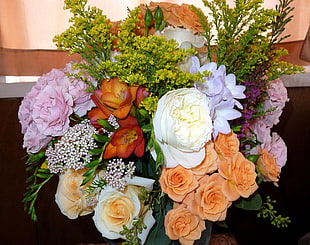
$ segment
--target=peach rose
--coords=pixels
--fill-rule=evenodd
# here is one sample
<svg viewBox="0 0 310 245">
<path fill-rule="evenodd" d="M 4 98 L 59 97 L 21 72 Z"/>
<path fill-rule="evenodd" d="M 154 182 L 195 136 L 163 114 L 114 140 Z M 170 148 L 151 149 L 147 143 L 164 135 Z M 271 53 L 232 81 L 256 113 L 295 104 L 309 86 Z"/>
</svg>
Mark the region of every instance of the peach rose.
<svg viewBox="0 0 310 245">
<path fill-rule="evenodd" d="M 223 191 L 230 201 L 235 201 L 241 196 L 247 198 L 257 190 L 258 186 L 256 180 L 257 175 L 255 171 L 255 165 L 250 161 L 245 158 L 242 153 L 238 152 L 232 157 L 222 161 L 219 164 L 219 173 L 225 178 L 225 182 L 223 186 Z"/>
<path fill-rule="evenodd" d="M 204 32 L 203 28 L 196 13 L 190 8 L 190 5 L 186 4 L 179 5 L 177 4 L 166 2 L 151 2 L 148 7 L 154 16 L 154 14 L 158 5 L 162 9 L 163 13 L 163 20 L 166 21 L 168 25 L 176 27 L 182 27 L 186 29 L 191 29 L 195 34 Z M 142 22 L 140 30 L 138 30 L 139 34 L 144 34 L 145 27 L 144 24 L 144 17 L 146 10 L 146 5 L 140 5 L 141 13 L 140 11 L 139 18 Z M 154 29 L 150 29 L 149 33 L 154 33 Z"/>
<path fill-rule="evenodd" d="M 206 228 L 204 220 L 200 219 L 198 216 L 191 214 L 184 204 L 182 204 L 177 207 L 173 209 L 169 210 L 169 211 L 165 217 L 164 225 L 166 230 L 166 235 L 172 240 L 177 240 L 183 245 L 193 245 L 195 240 L 200 239 L 202 231 Z"/>
<path fill-rule="evenodd" d="M 219 133 L 214 143 L 215 147 L 215 149 L 221 156 L 225 158 L 229 158 L 233 156 L 238 152 L 239 152 L 239 146 L 240 144 L 239 139 L 238 139 L 236 134 L 231 131 L 229 134 L 225 134 Z"/>
<path fill-rule="evenodd" d="M 214 148 L 214 143 L 210 140 L 207 144 L 206 142 L 205 148 L 206 154 L 205 152 L 205 157 L 201 164 L 195 167 L 190 169 L 196 176 L 196 178 L 200 178 L 208 173 L 210 173 L 215 172 L 218 168 L 218 164 L 219 158 L 218 160 L 218 155 Z"/>
<path fill-rule="evenodd" d="M 198 182 L 191 170 L 189 170 L 179 165 L 177 167 L 171 168 L 164 168 L 161 175 L 159 181 L 161 186 L 162 192 L 167 193 L 170 198 L 177 202 L 182 202 L 182 201 L 188 193 L 192 191 L 198 187 Z"/>
<path fill-rule="evenodd" d="M 193 214 L 198 215 L 202 219 L 206 219 L 212 221 L 220 221 L 225 220 L 226 216 L 227 210 L 231 204 L 231 203 L 224 194 L 222 190 L 223 185 L 225 181 L 223 177 L 217 173 L 210 175 L 206 175 L 202 178 L 201 178 L 199 182 L 199 186 L 196 191 L 191 193 L 184 199 L 183 203 L 187 204 L 189 209 Z"/>
<path fill-rule="evenodd" d="M 68 169 L 59 176 L 59 181 L 57 189 L 55 196 L 55 200 L 58 206 L 62 213 L 70 219 L 75 219 L 79 216 L 87 215 L 92 212 L 94 207 L 87 205 L 87 201 L 81 188 L 81 184 L 83 180 L 83 174 L 86 170 L 84 169 L 80 170 Z M 87 185 L 83 186 L 84 189 Z"/>
<path fill-rule="evenodd" d="M 279 181 L 280 169 L 277 165 L 276 161 L 273 155 L 270 154 L 267 149 L 262 149 L 260 152 L 260 156 L 257 161 L 258 170 L 264 178 L 265 180 L 270 181 L 272 181 L 277 187 L 277 182 Z"/>
</svg>

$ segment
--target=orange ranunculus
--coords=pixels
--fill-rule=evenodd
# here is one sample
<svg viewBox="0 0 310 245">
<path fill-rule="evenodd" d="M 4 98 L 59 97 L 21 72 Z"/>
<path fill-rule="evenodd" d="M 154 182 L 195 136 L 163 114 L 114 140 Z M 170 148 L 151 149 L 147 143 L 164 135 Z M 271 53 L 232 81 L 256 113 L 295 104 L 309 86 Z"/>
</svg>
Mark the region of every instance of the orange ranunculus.
<svg viewBox="0 0 310 245">
<path fill-rule="evenodd" d="M 173 168 L 164 168 L 160 177 L 159 181 L 163 192 L 168 194 L 168 196 L 172 199 L 177 202 L 181 202 L 185 197 L 186 195 L 194 190 L 198 187 L 198 182 L 191 170 L 189 170 L 185 168 L 180 165 L 177 166 Z"/>
<path fill-rule="evenodd" d="M 164 21 L 166 21 L 168 25 L 176 27 L 182 27 L 186 29 L 191 29 L 194 34 L 201 33 L 205 32 L 201 24 L 197 15 L 190 7 L 190 5 L 183 3 L 185 4 L 180 5 L 172 3 L 164 2 L 151 2 L 148 7 L 154 16 L 154 14 L 158 5 L 163 11 L 163 17 Z M 144 21 L 144 17 L 146 10 L 146 5 L 140 5 L 141 11 L 139 15 L 139 19 L 141 20 L 140 29 L 138 30 L 138 34 L 143 35 L 145 30 Z M 154 27 L 148 32 L 151 34 L 155 32 Z"/>
<path fill-rule="evenodd" d="M 125 120 L 119 120 L 120 127 L 112 136 L 110 141 L 106 147 L 104 154 L 104 159 L 107 159 L 115 157 L 124 158 L 128 158 L 133 152 L 136 156 L 140 157 L 144 155 L 145 140 L 143 136 L 143 133 L 138 123 L 137 119 L 129 115 Z"/>
<path fill-rule="evenodd" d="M 190 245 L 194 244 L 194 241 L 200 239 L 202 230 L 206 230 L 205 221 L 199 218 L 198 216 L 191 214 L 184 204 L 182 204 L 177 207 L 173 209 L 169 210 L 169 211 L 165 217 L 164 226 L 165 226 L 166 234 L 171 240 L 175 240 L 179 239 L 179 242 L 183 245 Z"/>
<path fill-rule="evenodd" d="M 219 173 L 225 178 L 225 182 L 223 187 L 223 191 L 230 201 L 235 201 L 241 196 L 247 198 L 257 190 L 258 186 L 256 180 L 257 175 L 255 171 L 255 165 L 250 161 L 245 158 L 242 153 L 238 152 L 233 157 L 225 159 L 219 163 Z"/>
<path fill-rule="evenodd" d="M 196 176 L 196 178 L 200 178 L 204 176 L 205 174 L 215 172 L 218 168 L 218 155 L 214 148 L 214 144 L 211 140 L 205 144 L 205 157 L 201 164 L 195 167 L 190 169 Z"/>
<path fill-rule="evenodd" d="M 215 173 L 211 175 L 206 175 L 199 180 L 199 186 L 196 191 L 191 193 L 185 198 L 183 202 L 187 205 L 189 210 L 194 214 L 199 216 L 202 219 L 206 219 L 212 221 L 222 221 L 226 219 L 227 209 L 231 206 L 231 201 L 229 201 L 224 193 L 223 194 L 222 188 L 225 181 L 223 177 L 219 173 Z"/>
<path fill-rule="evenodd" d="M 238 137 L 237 139 L 237 135 L 231 131 L 229 134 L 225 134 L 219 133 L 214 143 L 215 145 L 215 149 L 222 158 L 230 158 L 236 154 L 239 150 L 240 143 Z"/>
<path fill-rule="evenodd" d="M 136 94 L 139 86 L 128 86 L 125 82 L 120 82 L 118 78 L 114 78 L 112 79 L 106 79 L 102 81 L 101 88 L 95 91 L 91 97 L 97 107 L 93 109 L 88 113 L 88 117 L 89 117 L 93 125 L 97 125 L 96 121 L 99 119 L 108 119 L 111 114 L 120 119 L 125 118 L 129 113 L 131 109 L 133 102 L 136 98 Z"/>
<path fill-rule="evenodd" d="M 267 149 L 262 149 L 259 153 L 261 154 L 260 155 L 257 161 L 258 170 L 264 178 L 264 179 L 268 181 L 272 181 L 274 184 L 274 185 L 278 186 L 277 183 L 279 181 L 280 169 L 277 165 L 276 162 L 275 158 L 269 153 Z"/>
</svg>

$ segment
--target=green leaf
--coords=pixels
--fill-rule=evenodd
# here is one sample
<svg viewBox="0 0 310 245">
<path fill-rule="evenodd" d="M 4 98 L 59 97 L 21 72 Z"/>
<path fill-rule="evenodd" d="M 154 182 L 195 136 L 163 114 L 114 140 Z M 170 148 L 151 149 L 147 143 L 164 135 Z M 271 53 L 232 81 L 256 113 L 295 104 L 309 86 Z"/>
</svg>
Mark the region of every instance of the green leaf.
<svg viewBox="0 0 310 245">
<path fill-rule="evenodd" d="M 144 125 L 141 127 L 144 133 L 145 132 L 146 133 L 151 131 L 152 129 L 152 125 L 150 124 L 146 124 L 148 125 Z"/>
<path fill-rule="evenodd" d="M 39 167 L 38 172 L 43 173 L 50 173 L 50 170 L 47 168 L 40 168 Z"/>
<path fill-rule="evenodd" d="M 256 163 L 256 162 L 258 159 L 260 155 L 248 155 L 246 158 L 250 161 L 254 163 Z"/>
<path fill-rule="evenodd" d="M 45 155 L 45 152 L 41 151 L 43 152 L 39 152 L 30 156 L 26 163 L 27 164 L 31 164 L 39 162 Z"/>
<path fill-rule="evenodd" d="M 27 173 L 29 171 L 35 170 L 33 169 L 37 168 L 34 166 L 30 166 L 26 168 Z"/>
<path fill-rule="evenodd" d="M 164 217 L 165 216 L 161 215 L 157 218 L 157 222 L 156 224 L 152 229 L 146 241 L 145 245 L 159 245 L 157 244 L 165 245 L 169 245 L 171 241 L 167 236 L 165 233 L 164 221 Z"/>
<path fill-rule="evenodd" d="M 82 186 L 86 184 L 92 179 L 93 175 L 90 175 L 86 176 L 83 180 L 83 181 L 81 185 Z"/>
<path fill-rule="evenodd" d="M 104 135 L 95 134 L 94 136 L 93 134 L 93 137 L 96 141 L 104 143 L 105 142 L 111 141 L 110 140 L 110 138 Z"/>
<path fill-rule="evenodd" d="M 32 181 L 32 179 L 33 181 L 35 177 L 36 176 L 32 175 L 30 176 L 26 179 L 26 183 L 28 183 Z"/>
<path fill-rule="evenodd" d="M 37 177 L 46 179 L 51 177 L 52 175 L 53 177 L 53 174 L 39 173 L 37 173 L 36 176 Z"/>
<path fill-rule="evenodd" d="M 35 197 L 36 199 L 37 193 L 35 192 L 30 195 L 25 196 L 25 198 L 21 201 L 24 202 L 28 202 L 34 199 Z"/>
<path fill-rule="evenodd" d="M 145 118 L 149 118 L 150 116 L 148 111 L 144 109 L 139 108 L 139 110 L 138 111 L 141 116 Z"/>
<path fill-rule="evenodd" d="M 237 207 L 246 210 L 259 210 L 261 208 L 262 204 L 262 199 L 259 193 L 254 193 L 253 195 L 246 199 L 245 198 L 241 198 L 237 200 L 234 204 Z"/>
<path fill-rule="evenodd" d="M 92 168 L 100 164 L 101 160 L 100 158 L 95 160 L 94 160 L 89 163 L 86 165 L 84 166 L 87 168 Z M 87 173 L 86 171 L 85 175 Z"/>
<path fill-rule="evenodd" d="M 108 123 L 108 121 L 104 119 L 98 119 L 97 122 L 100 126 L 104 127 L 107 131 L 111 132 L 115 132 L 116 131 L 114 127 Z"/>
<path fill-rule="evenodd" d="M 102 153 L 103 152 L 103 148 L 95 148 L 97 149 L 93 149 L 88 152 L 92 155 L 98 155 Z"/>
</svg>

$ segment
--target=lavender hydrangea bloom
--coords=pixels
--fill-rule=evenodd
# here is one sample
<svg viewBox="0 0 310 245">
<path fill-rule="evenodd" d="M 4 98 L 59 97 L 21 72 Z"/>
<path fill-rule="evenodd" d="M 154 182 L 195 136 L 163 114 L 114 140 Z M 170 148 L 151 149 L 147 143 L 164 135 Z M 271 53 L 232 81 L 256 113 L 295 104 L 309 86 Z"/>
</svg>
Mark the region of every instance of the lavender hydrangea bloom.
<svg viewBox="0 0 310 245">
<path fill-rule="evenodd" d="M 192 66 L 190 70 L 191 73 L 203 72 L 207 71 L 211 72 L 211 75 L 202 78 L 206 82 L 195 82 L 195 87 L 209 98 L 211 113 L 211 117 L 213 121 L 214 127 L 213 136 L 216 137 L 219 132 L 226 134 L 230 132 L 230 126 L 227 120 L 232 120 L 240 117 L 241 113 L 233 108 L 236 106 L 240 109 L 242 109 L 242 105 L 237 99 L 243 99 L 246 97 L 244 93 L 246 87 L 241 85 L 236 85 L 236 78 L 234 74 L 230 74 L 226 75 L 226 68 L 223 64 L 218 67 L 217 68 L 217 64 L 213 62 L 208 63 L 201 66 L 198 57 L 194 56 L 192 58 Z"/>
</svg>

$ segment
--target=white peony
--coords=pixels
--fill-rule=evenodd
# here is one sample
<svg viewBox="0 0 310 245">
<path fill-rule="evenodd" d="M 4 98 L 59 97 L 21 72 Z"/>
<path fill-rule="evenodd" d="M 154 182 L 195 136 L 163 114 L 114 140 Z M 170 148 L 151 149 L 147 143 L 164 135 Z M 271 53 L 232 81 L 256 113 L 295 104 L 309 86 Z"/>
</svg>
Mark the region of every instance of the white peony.
<svg viewBox="0 0 310 245">
<path fill-rule="evenodd" d="M 165 166 L 168 168 L 174 167 L 179 164 L 186 168 L 191 168 L 199 165 L 205 156 L 205 145 L 211 138 L 213 128 L 210 113 L 209 102 L 207 96 L 199 91 L 195 88 L 185 88 L 171 91 L 166 94 L 159 100 L 157 109 L 155 113 L 153 121 L 155 137 L 160 146 L 165 158 Z"/>
</svg>

